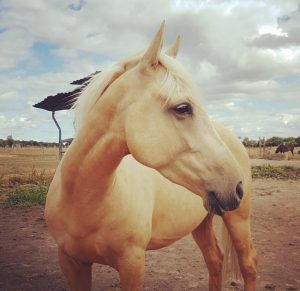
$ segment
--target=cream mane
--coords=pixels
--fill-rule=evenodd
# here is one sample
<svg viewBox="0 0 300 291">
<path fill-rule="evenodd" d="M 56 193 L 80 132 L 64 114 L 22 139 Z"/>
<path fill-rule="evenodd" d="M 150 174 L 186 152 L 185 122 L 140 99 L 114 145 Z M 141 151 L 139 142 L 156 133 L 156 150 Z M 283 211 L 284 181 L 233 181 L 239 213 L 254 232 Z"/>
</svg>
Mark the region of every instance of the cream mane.
<svg viewBox="0 0 300 291">
<path fill-rule="evenodd" d="M 86 119 L 88 114 L 107 88 L 120 76 L 128 70 L 137 65 L 141 57 L 140 53 L 139 55 L 132 57 L 112 66 L 109 70 L 97 73 L 90 79 L 79 95 L 73 107 L 75 114 L 75 119 L 74 123 L 76 134 L 80 130 Z M 161 95 L 167 98 L 167 99 L 163 101 L 165 105 L 171 100 L 175 99 L 184 94 L 187 96 L 194 96 L 194 86 L 187 74 L 179 62 L 172 57 L 162 54 L 161 54 L 159 58 L 160 63 L 166 68 L 167 74 L 160 91 Z"/>
<path fill-rule="evenodd" d="M 89 80 L 87 85 L 84 87 L 73 106 L 75 113 L 75 118 L 74 122 L 75 130 L 77 133 L 85 121 L 87 116 L 91 109 L 96 103 L 110 83 L 113 77 L 117 74 L 121 74 L 124 72 L 124 68 L 118 65 L 105 72 L 100 72 L 96 74 Z"/>
</svg>

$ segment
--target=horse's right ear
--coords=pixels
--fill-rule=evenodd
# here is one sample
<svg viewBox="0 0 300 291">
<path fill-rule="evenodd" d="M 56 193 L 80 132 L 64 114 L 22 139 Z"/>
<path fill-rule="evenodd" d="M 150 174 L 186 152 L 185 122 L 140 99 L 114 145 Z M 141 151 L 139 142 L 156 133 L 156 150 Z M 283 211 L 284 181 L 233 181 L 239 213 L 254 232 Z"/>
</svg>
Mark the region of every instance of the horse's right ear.
<svg viewBox="0 0 300 291">
<path fill-rule="evenodd" d="M 176 58 L 177 55 L 179 50 L 180 42 L 180 36 L 178 35 L 175 41 L 169 48 L 170 49 L 167 49 L 165 53 L 170 56 Z"/>
<path fill-rule="evenodd" d="M 155 36 L 146 52 L 141 59 L 139 65 L 141 72 L 145 72 L 150 71 L 154 69 L 158 66 L 159 60 L 159 55 L 161 51 L 163 43 L 164 32 L 165 28 L 165 21 L 163 21 L 161 25 L 159 30 Z"/>
</svg>

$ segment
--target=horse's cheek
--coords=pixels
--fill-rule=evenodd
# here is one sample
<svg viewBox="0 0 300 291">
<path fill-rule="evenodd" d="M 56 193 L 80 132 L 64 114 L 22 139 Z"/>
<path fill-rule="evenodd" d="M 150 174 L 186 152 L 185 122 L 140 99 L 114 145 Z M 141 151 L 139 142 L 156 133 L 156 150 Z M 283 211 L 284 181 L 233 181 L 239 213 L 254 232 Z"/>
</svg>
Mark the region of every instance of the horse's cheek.
<svg viewBox="0 0 300 291">
<path fill-rule="evenodd" d="M 163 131 L 159 130 L 157 123 L 154 121 L 148 121 L 149 117 L 145 113 L 141 118 L 139 122 L 134 122 L 134 120 L 128 121 L 126 128 L 126 134 L 127 146 L 130 153 L 136 160 L 145 165 L 154 168 L 158 165 L 162 164 L 166 158 L 166 155 L 162 155 L 162 149 L 163 145 L 162 140 L 164 140 Z"/>
</svg>

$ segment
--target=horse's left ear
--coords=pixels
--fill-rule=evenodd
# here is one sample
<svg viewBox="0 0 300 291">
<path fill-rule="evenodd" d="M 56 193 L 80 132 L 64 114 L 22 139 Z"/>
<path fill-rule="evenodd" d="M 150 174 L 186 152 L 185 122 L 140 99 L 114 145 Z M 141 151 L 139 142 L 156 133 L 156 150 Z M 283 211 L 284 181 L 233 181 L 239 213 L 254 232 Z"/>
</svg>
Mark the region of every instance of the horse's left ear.
<svg viewBox="0 0 300 291">
<path fill-rule="evenodd" d="M 141 71 L 144 72 L 155 69 L 158 65 L 159 61 L 159 55 L 161 51 L 163 43 L 164 32 L 165 28 L 165 21 L 163 21 L 161 25 L 159 30 L 155 36 L 146 52 L 141 59 L 139 64 L 140 68 Z"/>
<path fill-rule="evenodd" d="M 169 48 L 169 49 L 166 50 L 165 54 L 169 55 L 170 56 L 176 58 L 177 55 L 179 50 L 180 42 L 180 36 L 178 35 L 175 41 Z"/>
</svg>

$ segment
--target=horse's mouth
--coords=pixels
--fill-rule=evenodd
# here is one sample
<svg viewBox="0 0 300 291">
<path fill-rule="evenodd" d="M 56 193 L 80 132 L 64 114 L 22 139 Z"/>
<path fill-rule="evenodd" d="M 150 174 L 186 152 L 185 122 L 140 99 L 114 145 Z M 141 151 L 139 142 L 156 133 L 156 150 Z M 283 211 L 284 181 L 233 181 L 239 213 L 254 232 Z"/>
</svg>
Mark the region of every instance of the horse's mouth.
<svg viewBox="0 0 300 291">
<path fill-rule="evenodd" d="M 206 210 L 210 213 L 217 214 L 215 215 L 223 216 L 223 215 L 225 212 L 224 208 L 223 210 L 222 207 L 218 204 L 210 204 L 207 208 L 205 205 Z"/>
<path fill-rule="evenodd" d="M 215 195 L 210 192 L 208 193 L 207 193 L 205 198 L 204 201 L 204 206 L 209 213 L 217 214 L 217 215 L 221 216 L 223 215 L 225 211 L 221 204 L 215 196 Z"/>
<path fill-rule="evenodd" d="M 209 213 L 218 214 L 216 215 L 222 216 L 226 211 L 230 211 L 234 210 L 239 207 L 240 203 L 240 200 L 238 199 L 231 200 L 230 202 L 221 201 L 218 197 L 218 195 L 214 192 L 207 192 L 204 199 L 204 206 Z"/>
</svg>

